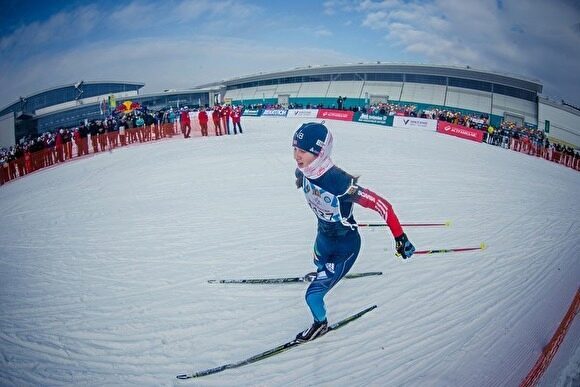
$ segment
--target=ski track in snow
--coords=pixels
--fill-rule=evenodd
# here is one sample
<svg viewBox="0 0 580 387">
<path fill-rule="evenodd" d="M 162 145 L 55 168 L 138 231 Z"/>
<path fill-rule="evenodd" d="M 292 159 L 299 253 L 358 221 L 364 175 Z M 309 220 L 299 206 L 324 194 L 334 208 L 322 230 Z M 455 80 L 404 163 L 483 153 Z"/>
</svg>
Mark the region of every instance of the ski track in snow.
<svg viewBox="0 0 580 387">
<path fill-rule="evenodd" d="M 450 228 L 406 228 L 407 234 L 419 249 L 490 245 L 485 251 L 416 257 L 404 262 L 394 257 L 392 238 L 385 229 L 362 229 L 363 249 L 352 271 L 384 271 L 383 276 L 342 281 L 326 298 L 331 323 L 373 304 L 380 306 L 354 323 L 315 342 L 258 363 L 189 382 L 176 381 L 175 375 L 238 361 L 292 339 L 312 321 L 304 300 L 305 284 L 269 285 L 208 284 L 207 279 L 299 276 L 311 270 L 315 219 L 294 183 L 291 135 L 302 121 L 276 118 L 245 119 L 244 136 L 176 139 L 102 153 L 28 176 L 0 188 L 0 385 L 184 385 L 209 386 L 238 385 L 505 386 L 519 385 L 560 323 L 580 283 L 580 173 L 515 152 L 428 132 L 340 122 L 327 122 L 335 137 L 334 160 L 339 166 L 361 177 L 360 184 L 380 193 L 392 203 L 402 222 L 453 220 Z M 577 318 L 544 380 L 545 385 L 570 385 L 579 359 L 580 335 Z M 378 214 L 358 207 L 354 217 L 361 222 L 379 220 Z"/>
</svg>

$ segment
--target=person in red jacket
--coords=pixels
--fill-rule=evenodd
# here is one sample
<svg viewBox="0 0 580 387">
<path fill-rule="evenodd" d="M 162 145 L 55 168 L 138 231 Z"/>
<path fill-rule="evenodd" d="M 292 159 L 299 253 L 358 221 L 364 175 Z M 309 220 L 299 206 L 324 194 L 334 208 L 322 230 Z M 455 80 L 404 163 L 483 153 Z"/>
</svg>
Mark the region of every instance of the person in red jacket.
<svg viewBox="0 0 580 387">
<path fill-rule="evenodd" d="M 233 128 L 234 134 L 237 134 L 237 129 L 235 128 L 239 128 L 239 131 L 241 135 L 243 133 L 241 125 L 241 117 L 242 113 L 240 108 L 238 107 L 237 107 L 232 110 L 231 116 L 233 125 Z"/>
<path fill-rule="evenodd" d="M 181 110 L 180 115 L 180 123 L 182 132 L 184 136 L 184 138 L 188 138 L 190 137 L 191 129 L 191 123 L 189 115 L 189 109 L 186 107 Z"/>
<path fill-rule="evenodd" d="M 202 135 L 203 136 L 208 136 L 208 121 L 209 119 L 207 114 L 205 108 L 202 107 L 199 112 L 198 115 L 198 119 L 200 124 Z"/>
<path fill-rule="evenodd" d="M 64 162 L 64 153 L 63 155 L 64 147 L 64 142 L 63 137 L 64 131 L 63 129 L 59 129 L 56 134 L 55 139 L 55 144 L 57 160 L 59 162 Z"/>
<path fill-rule="evenodd" d="M 217 136 L 221 136 L 222 135 L 220 121 L 220 110 L 219 105 L 215 105 L 212 114 L 212 119 L 214 124 L 216 137 Z"/>
<path fill-rule="evenodd" d="M 227 105 L 221 109 L 221 115 L 223 123 L 224 134 L 230 135 L 230 127 L 229 123 L 230 115 L 230 107 L 231 106 Z"/>
</svg>

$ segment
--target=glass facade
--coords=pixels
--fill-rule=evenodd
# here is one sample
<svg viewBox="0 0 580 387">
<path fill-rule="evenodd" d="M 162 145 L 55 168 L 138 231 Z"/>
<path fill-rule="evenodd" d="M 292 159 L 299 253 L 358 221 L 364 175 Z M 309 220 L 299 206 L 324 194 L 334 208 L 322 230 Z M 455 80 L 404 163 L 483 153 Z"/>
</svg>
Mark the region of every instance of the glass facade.
<svg viewBox="0 0 580 387">
<path fill-rule="evenodd" d="M 496 93 L 505 95 L 530 101 L 536 102 L 537 98 L 535 93 L 527 90 L 516 88 L 504 85 L 493 83 L 493 92 Z"/>
<path fill-rule="evenodd" d="M 33 113 L 39 109 L 79 99 L 128 91 L 137 91 L 145 85 L 141 84 L 110 83 L 83 83 L 76 89 L 73 85 L 54 89 L 42 92 L 26 98 L 23 100 L 11 105 L 0 112 L 0 116 L 15 111 L 24 111 L 29 113 Z"/>
<path fill-rule="evenodd" d="M 54 131 L 62 127 L 75 127 L 85 120 L 103 120 L 110 112 L 101 112 L 99 104 L 93 104 L 88 106 L 84 106 L 64 111 L 57 112 L 40 117 L 36 121 L 36 126 L 39 133 L 50 131 Z M 143 97 L 137 96 L 117 100 L 117 104 L 121 103 L 125 100 L 130 100 L 133 102 L 137 102 L 148 109 L 155 111 L 171 107 L 175 109 L 186 106 L 193 108 L 209 105 L 209 93 L 189 93 L 146 96 Z M 17 138 L 22 137 L 28 133 L 16 133 Z"/>
<path fill-rule="evenodd" d="M 447 77 L 441 76 L 430 75 L 422 74 L 405 74 L 405 82 L 416 83 L 430 84 L 441 85 L 447 85 Z"/>
<path fill-rule="evenodd" d="M 402 73 L 366 73 L 366 80 L 369 81 L 374 81 L 399 82 L 403 82 L 404 78 Z"/>
<path fill-rule="evenodd" d="M 492 83 L 488 82 L 462 78 L 448 77 L 448 85 L 451 86 L 464 88 L 477 90 L 481 91 L 492 92 Z"/>
<path fill-rule="evenodd" d="M 229 90 L 281 84 L 296 83 L 318 82 L 323 81 L 371 81 L 394 82 L 404 82 L 454 86 L 463 88 L 496 93 L 510 96 L 531 101 L 536 101 L 537 95 L 535 92 L 523 89 L 490 82 L 482 81 L 471 79 L 424 74 L 402 73 L 335 73 L 329 74 L 300 76 L 277 78 L 234 84 L 227 87 Z"/>
</svg>

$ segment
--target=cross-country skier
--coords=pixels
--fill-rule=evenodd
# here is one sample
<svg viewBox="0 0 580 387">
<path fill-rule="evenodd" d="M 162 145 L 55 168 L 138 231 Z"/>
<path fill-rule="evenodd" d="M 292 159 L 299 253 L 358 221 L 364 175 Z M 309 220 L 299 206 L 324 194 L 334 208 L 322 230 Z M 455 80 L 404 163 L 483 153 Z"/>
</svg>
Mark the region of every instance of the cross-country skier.
<svg viewBox="0 0 580 387">
<path fill-rule="evenodd" d="M 405 259 L 411 257 L 415 249 L 404 232 L 390 203 L 375 193 L 358 185 L 357 179 L 334 165 L 330 157 L 333 143 L 332 134 L 323 123 L 304 123 L 297 129 L 293 137 L 294 158 L 297 164 L 296 175 L 296 185 L 303 190 L 308 204 L 318 218 L 318 229 L 314 249 L 314 260 L 317 270 L 316 277 L 307 289 L 305 297 L 314 319 L 313 325 L 297 335 L 296 341 L 309 341 L 324 334 L 328 331 L 324 297 L 349 271 L 355 262 L 361 247 L 361 239 L 352 212 L 354 203 L 377 211 L 384 219 L 395 239 L 397 252 Z"/>
</svg>

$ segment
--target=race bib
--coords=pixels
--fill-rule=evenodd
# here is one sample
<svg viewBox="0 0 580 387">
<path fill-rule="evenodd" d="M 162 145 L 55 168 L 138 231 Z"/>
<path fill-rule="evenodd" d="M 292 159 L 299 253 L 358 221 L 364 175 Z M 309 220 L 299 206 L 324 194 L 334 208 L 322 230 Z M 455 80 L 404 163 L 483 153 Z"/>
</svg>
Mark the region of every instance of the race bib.
<svg viewBox="0 0 580 387">
<path fill-rule="evenodd" d="M 330 192 L 326 191 L 312 183 L 308 179 L 304 179 L 303 189 L 308 204 L 319 219 L 329 222 L 341 222 L 341 217 L 338 198 Z"/>
</svg>

